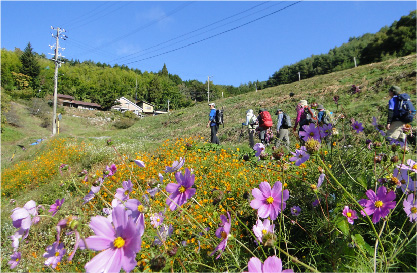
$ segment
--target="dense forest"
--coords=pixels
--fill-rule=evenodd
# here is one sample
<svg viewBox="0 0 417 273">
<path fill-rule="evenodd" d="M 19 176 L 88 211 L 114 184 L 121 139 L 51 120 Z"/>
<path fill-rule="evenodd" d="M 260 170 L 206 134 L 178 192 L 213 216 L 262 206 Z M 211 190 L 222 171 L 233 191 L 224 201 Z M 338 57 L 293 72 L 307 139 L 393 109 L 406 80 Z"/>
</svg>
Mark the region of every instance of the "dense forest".
<svg viewBox="0 0 417 273">
<path fill-rule="evenodd" d="M 132 100 L 143 100 L 153 103 L 158 109 L 166 109 L 168 99 L 172 110 L 190 106 L 195 103 L 207 100 L 207 82 L 202 82 L 195 80 L 183 81 L 178 75 L 170 74 L 165 64 L 158 72 L 142 71 L 138 69 L 132 69 L 124 65 L 111 65 L 90 61 L 68 60 L 64 59 L 59 69 L 58 80 L 58 92 L 64 94 L 73 96 L 78 100 L 97 103 L 107 110 L 113 105 L 115 100 L 122 96 Z M 339 47 L 330 50 L 327 54 L 315 55 L 291 65 L 286 65 L 276 72 L 266 81 L 256 81 L 243 84 L 238 87 L 210 84 L 210 99 L 215 100 L 220 97 L 228 97 L 282 84 L 290 83 L 298 80 L 298 71 L 302 78 L 308 78 L 354 67 L 354 56 L 358 65 L 384 60 L 386 58 L 403 56 L 416 52 L 416 11 L 412 11 L 409 15 L 404 16 L 389 27 L 384 27 L 375 34 L 365 34 L 360 37 L 354 37 Z M 13 51 L 1 49 L 1 75 L 2 97 L 3 103 L 12 98 L 20 98 L 29 99 L 33 97 L 45 97 L 53 94 L 54 82 L 54 62 L 46 58 L 45 54 L 40 55 L 34 52 L 29 41 L 27 46 L 23 51 L 17 48 Z"/>
</svg>

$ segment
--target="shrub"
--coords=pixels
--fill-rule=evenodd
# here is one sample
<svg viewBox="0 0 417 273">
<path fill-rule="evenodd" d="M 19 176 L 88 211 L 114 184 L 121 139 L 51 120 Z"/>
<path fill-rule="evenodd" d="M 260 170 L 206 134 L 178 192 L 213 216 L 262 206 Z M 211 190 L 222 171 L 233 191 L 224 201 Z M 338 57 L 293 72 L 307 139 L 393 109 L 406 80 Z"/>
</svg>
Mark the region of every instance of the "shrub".
<svg viewBox="0 0 417 273">
<path fill-rule="evenodd" d="M 122 117 L 121 119 L 115 122 L 114 122 L 113 126 L 117 129 L 126 129 L 132 126 L 135 122 L 133 119 Z"/>
</svg>

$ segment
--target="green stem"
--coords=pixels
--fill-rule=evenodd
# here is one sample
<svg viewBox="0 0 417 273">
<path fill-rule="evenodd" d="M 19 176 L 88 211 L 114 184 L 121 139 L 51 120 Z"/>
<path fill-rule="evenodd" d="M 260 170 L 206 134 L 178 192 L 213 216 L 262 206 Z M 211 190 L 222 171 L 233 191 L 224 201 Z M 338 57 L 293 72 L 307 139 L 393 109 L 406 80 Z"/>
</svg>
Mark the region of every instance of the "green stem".
<svg viewBox="0 0 417 273">
<path fill-rule="evenodd" d="M 341 187 L 348 197 L 363 211 L 363 208 L 356 200 L 346 189 L 334 176 L 333 174 L 322 160 L 319 158 L 321 163 L 329 174 L 333 179 L 339 187 Z M 377 239 L 380 240 L 380 238 L 377 231 L 376 230 L 374 225 L 368 214 L 364 211 L 365 214 L 367 218 L 370 223 L 375 235 L 376 235 Z M 381 247 L 383 254 L 383 256 L 386 263 L 386 256 L 384 248 L 382 244 L 381 243 Z"/>
<path fill-rule="evenodd" d="M 256 257 L 256 255 L 249 249 L 241 242 L 236 238 L 234 238 L 239 244 L 245 248 L 248 252 L 252 254 L 253 257 Z"/>
<path fill-rule="evenodd" d="M 377 239 L 375 243 L 374 258 L 374 272 L 376 273 L 376 259 L 377 251 L 379 240 Z M 380 237 L 382 233 L 386 223 L 386 221 L 384 221 L 383 226 L 380 231 L 379 235 Z"/>
<path fill-rule="evenodd" d="M 316 269 L 300 261 L 295 257 L 291 255 L 277 246 L 278 250 L 289 257 L 292 261 L 301 265 L 314 272 L 321 272 Z"/>
</svg>

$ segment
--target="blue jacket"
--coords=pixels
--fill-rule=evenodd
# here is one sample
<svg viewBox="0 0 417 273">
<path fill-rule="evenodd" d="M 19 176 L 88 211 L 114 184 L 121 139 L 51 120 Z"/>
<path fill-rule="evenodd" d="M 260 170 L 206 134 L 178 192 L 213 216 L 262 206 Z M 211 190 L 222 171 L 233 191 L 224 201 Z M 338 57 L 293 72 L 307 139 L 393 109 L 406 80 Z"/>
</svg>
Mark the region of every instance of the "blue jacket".
<svg viewBox="0 0 417 273">
<path fill-rule="evenodd" d="M 215 126 L 216 124 L 215 119 L 216 113 L 216 109 L 211 109 L 210 111 L 209 118 L 210 122 L 211 120 L 210 126 Z"/>
</svg>

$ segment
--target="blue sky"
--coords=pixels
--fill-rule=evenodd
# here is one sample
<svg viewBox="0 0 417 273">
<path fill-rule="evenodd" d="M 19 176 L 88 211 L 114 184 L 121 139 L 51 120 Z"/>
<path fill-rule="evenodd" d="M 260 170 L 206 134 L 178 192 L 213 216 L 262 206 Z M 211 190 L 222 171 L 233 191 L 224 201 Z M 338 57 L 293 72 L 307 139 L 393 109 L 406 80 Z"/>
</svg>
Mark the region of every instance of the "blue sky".
<svg viewBox="0 0 417 273">
<path fill-rule="evenodd" d="M 1 1 L 1 47 L 12 51 L 16 47 L 23 50 L 30 41 L 36 53 L 43 54 L 54 53 L 48 46 L 56 43 L 51 34 L 51 26 L 64 28 L 68 37 L 66 41 L 60 40 L 60 46 L 65 48 L 62 55 L 69 59 L 90 60 L 103 63 L 125 65 L 145 71 L 158 72 L 166 63 L 169 73 L 179 75 L 183 80 L 196 79 L 205 83 L 208 76 L 214 76 L 210 79 L 215 84 L 239 86 L 250 81 L 266 80 L 283 66 L 291 64 L 310 56 L 325 53 L 331 49 L 348 41 L 349 37 L 357 37 L 367 33 L 374 33 L 384 26 L 388 26 L 416 8 L 416 1 L 305 1 L 227 1 L 131 1 L 127 2 L 97 1 Z"/>
</svg>

